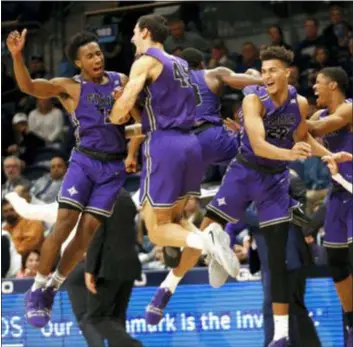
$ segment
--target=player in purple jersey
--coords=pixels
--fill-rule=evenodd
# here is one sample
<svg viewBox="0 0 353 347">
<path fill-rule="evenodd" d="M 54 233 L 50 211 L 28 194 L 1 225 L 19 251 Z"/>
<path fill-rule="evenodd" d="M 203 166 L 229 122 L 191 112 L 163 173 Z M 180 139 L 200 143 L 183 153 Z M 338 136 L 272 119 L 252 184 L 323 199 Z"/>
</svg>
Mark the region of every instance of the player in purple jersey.
<svg viewBox="0 0 353 347">
<path fill-rule="evenodd" d="M 140 57 L 133 64 L 130 73 L 129 80 L 120 97 L 114 105 L 111 117 L 113 123 L 120 124 L 126 122 L 126 116 L 134 105 L 141 91 L 144 99 L 144 107 L 142 113 L 142 129 L 146 137 L 143 147 L 144 158 L 141 179 L 140 198 L 142 206 L 142 213 L 151 241 L 155 244 L 163 246 L 196 248 L 204 251 L 217 259 L 231 276 L 235 277 L 239 269 L 237 260 L 229 245 L 229 236 L 222 231 L 202 233 L 181 215 L 189 195 L 199 195 L 203 169 L 201 149 L 197 138 L 191 131 L 194 124 L 196 103 L 194 91 L 188 73 L 188 65 L 184 60 L 168 54 L 164 51 L 163 44 L 168 35 L 168 28 L 164 18 L 156 15 L 147 15 L 140 17 L 134 29 L 132 41 Z M 166 304 L 172 294 L 168 287 L 158 291 L 147 311 L 147 322 L 154 324 L 160 320 L 162 316 L 160 305 Z"/>
<path fill-rule="evenodd" d="M 201 146 L 204 165 L 204 169 L 211 164 L 228 164 L 234 158 L 237 153 L 239 145 L 239 136 L 226 129 L 223 123 L 220 112 L 221 107 L 220 100 L 220 96 L 222 88 L 227 85 L 235 89 L 241 89 L 249 85 L 262 84 L 262 78 L 253 76 L 246 74 L 237 74 L 225 67 L 220 67 L 209 70 L 205 69 L 205 64 L 203 54 L 199 50 L 192 48 L 188 48 L 183 50 L 180 56 L 188 63 L 190 80 L 195 91 L 196 97 L 196 110 L 195 119 L 192 131 L 197 137 Z M 174 251 L 175 256 L 180 262 L 169 274 L 167 278 L 161 285 L 161 287 L 168 288 L 174 293 L 177 285 L 182 278 L 197 262 L 201 253 L 200 251 L 192 248 L 185 248 L 180 259 L 179 249 Z M 229 274 L 221 268 L 217 271 L 213 271 L 215 265 L 211 259 L 212 263 L 209 267 L 210 273 L 210 284 L 214 287 L 219 287 L 224 284 Z M 168 259 L 173 250 L 167 248 L 165 251 L 165 258 Z M 209 228 L 205 228 L 201 222 L 200 230 L 207 232 Z"/>
<path fill-rule="evenodd" d="M 332 277 L 345 314 L 348 334 L 347 346 L 353 346 L 353 283 L 352 279 L 353 259 L 353 195 L 334 180 L 329 199 L 325 221 L 325 239 L 324 243 L 327 253 L 328 268 Z M 329 67 L 321 70 L 318 75 L 314 87 L 314 91 L 318 98 L 317 103 L 319 107 L 325 107 L 326 109 L 317 111 L 308 122 L 309 130 L 313 135 L 323 137 L 324 142 L 331 151 L 337 153 L 332 158 L 337 159 L 338 154 L 341 160 L 344 155 L 349 159 L 346 152 L 352 154 L 353 144 L 352 99 L 346 99 L 349 82 L 346 72 L 341 67 Z M 352 182 L 352 162 L 345 162 L 338 165 L 338 170 L 344 182 Z M 330 162 L 331 170 L 335 170 L 333 161 L 329 157 L 324 159 Z M 332 177 L 337 179 L 338 172 Z"/>
<path fill-rule="evenodd" d="M 81 32 L 72 37 L 68 46 L 68 57 L 82 72 L 74 78 L 55 78 L 51 80 L 39 79 L 32 80 L 23 61 L 22 50 L 25 44 L 26 29 L 20 34 L 16 31 L 11 33 L 6 41 L 13 59 L 15 76 L 21 91 L 39 98 L 57 97 L 67 112 L 71 114 L 71 119 L 76 128 L 77 143 L 72 153 L 70 164 L 58 197 L 59 209 L 55 229 L 46 239 L 42 247 L 39 269 L 33 285 L 26 295 L 26 316 L 30 324 L 40 328 L 46 325 L 50 318 L 55 294 L 66 277 L 83 257 L 95 232 L 100 225 L 102 218 L 110 216 L 118 193 L 125 180 L 125 169 L 124 165 L 125 149 L 124 127 L 110 124 L 109 116 L 114 100 L 112 93 L 117 88 L 126 84 L 128 78 L 123 74 L 104 71 L 104 57 L 94 33 Z M 77 233 L 65 250 L 56 271 L 49 277 L 61 246 L 76 224 L 78 223 Z"/>
<path fill-rule="evenodd" d="M 241 143 L 239 153 L 229 166 L 220 188 L 214 199 L 207 207 L 206 217 L 212 222 L 216 221 L 220 224 L 227 222 L 235 222 L 242 219 L 246 210 L 250 203 L 254 202 L 257 208 L 260 221 L 260 227 L 264 235 L 268 249 L 268 261 L 271 274 L 271 294 L 273 301 L 272 305 L 274 316 L 274 338 L 271 347 L 283 347 L 288 346 L 288 284 L 286 266 L 286 246 L 288 235 L 288 225 L 292 217 L 292 212 L 297 204 L 289 196 L 289 185 L 287 162 L 310 157 L 312 153 L 322 156 L 330 153 L 309 135 L 307 130 L 306 119 L 308 111 L 308 103 L 306 99 L 297 94 L 296 90 L 288 85 L 289 67 L 293 59 L 293 53 L 282 47 L 269 47 L 261 52 L 262 67 L 261 71 L 265 87 L 246 87 L 241 114 L 243 118 L 244 126 L 241 131 Z"/>
</svg>

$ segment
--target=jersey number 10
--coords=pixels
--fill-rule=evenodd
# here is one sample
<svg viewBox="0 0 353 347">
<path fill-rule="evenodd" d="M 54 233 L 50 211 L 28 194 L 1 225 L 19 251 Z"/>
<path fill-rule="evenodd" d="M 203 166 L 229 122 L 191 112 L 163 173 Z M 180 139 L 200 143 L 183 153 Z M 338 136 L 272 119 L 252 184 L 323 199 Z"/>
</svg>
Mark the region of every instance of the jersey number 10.
<svg viewBox="0 0 353 347">
<path fill-rule="evenodd" d="M 173 71 L 174 79 L 178 81 L 179 81 L 180 84 L 182 88 L 193 88 L 195 93 L 196 99 L 196 106 L 200 105 L 202 102 L 200 91 L 198 85 L 196 84 L 191 83 L 190 78 L 188 74 L 188 72 L 185 66 L 176 62 L 173 62 Z"/>
</svg>

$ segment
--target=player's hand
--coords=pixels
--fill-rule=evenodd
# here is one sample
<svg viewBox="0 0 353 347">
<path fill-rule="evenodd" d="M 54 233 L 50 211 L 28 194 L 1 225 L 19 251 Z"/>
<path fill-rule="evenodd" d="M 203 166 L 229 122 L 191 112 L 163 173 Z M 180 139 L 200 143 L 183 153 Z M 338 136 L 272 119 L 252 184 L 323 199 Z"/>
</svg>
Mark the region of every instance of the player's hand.
<svg viewBox="0 0 353 347">
<path fill-rule="evenodd" d="M 132 156 L 128 156 L 125 160 L 125 169 L 127 173 L 129 173 L 136 172 L 137 168 L 137 160 L 136 158 Z"/>
<path fill-rule="evenodd" d="M 96 283 L 94 275 L 89 273 L 85 272 L 85 283 L 88 290 L 93 294 L 97 294 L 96 285 Z"/>
<path fill-rule="evenodd" d="M 7 40 L 7 46 L 10 52 L 13 57 L 19 54 L 20 54 L 23 49 L 25 44 L 25 40 L 27 32 L 27 29 L 24 29 L 21 34 L 17 31 L 14 31 L 9 34 Z"/>
<path fill-rule="evenodd" d="M 117 89 L 116 87 L 112 93 L 112 97 L 113 95 L 114 100 L 118 100 L 121 96 L 123 94 L 124 88 L 122 87 L 117 87 Z"/>
<path fill-rule="evenodd" d="M 231 130 L 235 132 L 238 132 L 241 128 L 240 124 L 234 120 L 228 117 L 229 118 L 227 118 L 223 121 L 226 126 L 229 130 Z"/>
<path fill-rule="evenodd" d="M 353 157 L 352 154 L 344 151 L 336 153 L 335 152 L 332 156 L 336 163 L 341 163 L 349 161 L 353 161 Z"/>
<path fill-rule="evenodd" d="M 255 77 L 261 77 L 261 73 L 255 69 L 247 69 L 245 73 L 245 74 Z"/>
<path fill-rule="evenodd" d="M 333 156 L 327 155 L 329 156 L 326 156 L 322 157 L 322 161 L 326 163 L 329 170 L 332 176 L 338 174 L 339 171 L 338 166 Z"/>
<path fill-rule="evenodd" d="M 290 160 L 294 161 L 299 159 L 300 160 L 304 160 L 311 156 L 311 147 L 308 143 L 304 142 L 297 142 L 293 147 L 290 152 L 291 152 L 290 156 Z"/>
</svg>

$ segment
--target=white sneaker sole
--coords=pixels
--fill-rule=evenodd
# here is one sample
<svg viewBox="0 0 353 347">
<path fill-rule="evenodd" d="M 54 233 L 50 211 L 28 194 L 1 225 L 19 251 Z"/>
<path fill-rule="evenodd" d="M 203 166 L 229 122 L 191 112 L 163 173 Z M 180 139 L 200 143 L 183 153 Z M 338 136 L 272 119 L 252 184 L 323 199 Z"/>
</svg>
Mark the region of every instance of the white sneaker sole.
<svg viewBox="0 0 353 347">
<path fill-rule="evenodd" d="M 217 262 L 215 258 L 212 257 L 210 261 L 208 266 L 209 282 L 212 288 L 219 288 L 225 284 L 227 280 L 229 275 L 228 272 L 224 269 L 222 265 Z"/>
<path fill-rule="evenodd" d="M 230 247 L 230 238 L 228 234 L 223 231 L 218 230 L 214 232 L 215 241 L 215 250 L 214 255 L 215 257 L 215 261 L 218 261 L 231 277 L 236 278 L 240 270 L 240 264 L 238 259 L 235 254 Z"/>
</svg>

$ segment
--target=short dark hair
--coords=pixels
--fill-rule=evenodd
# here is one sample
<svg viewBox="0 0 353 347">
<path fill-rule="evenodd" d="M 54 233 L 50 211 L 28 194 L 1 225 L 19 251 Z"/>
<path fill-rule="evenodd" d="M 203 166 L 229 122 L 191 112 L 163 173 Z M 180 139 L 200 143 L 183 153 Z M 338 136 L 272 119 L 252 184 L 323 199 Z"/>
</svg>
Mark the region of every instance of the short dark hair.
<svg viewBox="0 0 353 347">
<path fill-rule="evenodd" d="M 147 29 L 151 34 L 151 39 L 155 42 L 157 42 L 163 44 L 168 36 L 169 34 L 169 29 L 167 25 L 167 20 L 163 17 L 158 15 L 150 14 L 152 15 L 147 15 L 141 16 L 138 20 L 138 26 L 140 30 Z"/>
<path fill-rule="evenodd" d="M 260 53 L 260 59 L 263 63 L 263 61 L 272 60 L 279 60 L 283 62 L 286 66 L 290 66 L 293 62 L 294 58 L 294 54 L 292 51 L 288 50 L 282 46 L 270 46 L 263 49 Z"/>
<path fill-rule="evenodd" d="M 305 22 L 310 21 L 312 21 L 315 25 L 316 26 L 318 27 L 319 26 L 319 22 L 318 19 L 317 19 L 313 17 L 310 17 L 306 19 Z"/>
<path fill-rule="evenodd" d="M 98 43 L 98 38 L 94 33 L 86 31 L 82 31 L 72 36 L 67 46 L 66 51 L 67 58 L 68 58 L 70 62 L 74 63 L 77 58 L 78 52 L 80 48 L 81 47 L 89 43 L 94 42 Z"/>
<path fill-rule="evenodd" d="M 343 94 L 344 94 L 348 91 L 349 83 L 349 79 L 347 74 L 343 68 L 341 67 L 326 67 L 321 70 L 320 73 L 327 77 L 331 80 L 337 83 L 338 87 Z"/>
<path fill-rule="evenodd" d="M 192 69 L 195 69 L 200 68 L 201 64 L 204 60 L 204 57 L 202 52 L 194 48 L 185 48 L 181 53 L 180 57 L 186 61 Z"/>
</svg>

